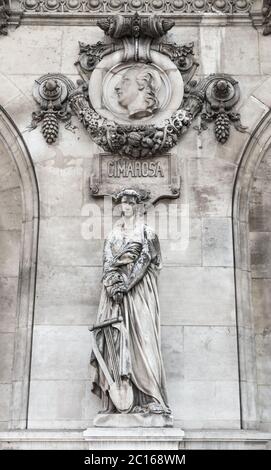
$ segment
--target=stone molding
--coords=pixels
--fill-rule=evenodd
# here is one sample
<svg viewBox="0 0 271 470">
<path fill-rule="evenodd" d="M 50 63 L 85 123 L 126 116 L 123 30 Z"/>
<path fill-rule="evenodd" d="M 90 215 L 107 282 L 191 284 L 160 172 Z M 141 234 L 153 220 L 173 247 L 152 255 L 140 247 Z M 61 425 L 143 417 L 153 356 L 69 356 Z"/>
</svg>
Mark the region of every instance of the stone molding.
<svg viewBox="0 0 271 470">
<path fill-rule="evenodd" d="M 271 123 L 270 96 L 269 92 L 271 79 L 269 77 L 261 86 L 256 89 L 251 97 L 250 108 L 246 102 L 251 114 L 257 116 L 255 122 L 249 131 L 250 136 L 245 145 L 239 163 L 234 187 L 233 200 L 233 237 L 234 243 L 235 277 L 238 343 L 241 408 L 241 424 L 243 429 L 253 429 L 259 425 L 257 398 L 257 380 L 255 367 L 256 359 L 254 337 L 253 309 L 251 295 L 251 268 L 250 264 L 248 207 L 249 203 L 249 194 L 256 169 L 259 163 L 264 156 L 270 144 L 270 129 Z"/>
<path fill-rule="evenodd" d="M 214 13 L 236 14 L 249 12 L 253 2 L 252 0 L 170 0 L 172 1 L 164 0 L 20 0 L 20 8 L 25 12 L 36 12 L 40 13 L 45 12 L 57 12 L 74 14 L 75 12 L 82 13 L 104 14 L 107 13 L 133 13 L 137 12 L 144 13 L 160 13 L 169 14 L 174 13 L 178 14 L 187 13 L 191 14 Z"/>
<path fill-rule="evenodd" d="M 38 241 L 39 225 L 39 202 L 38 185 L 32 160 L 24 141 L 19 131 L 13 121 L 2 106 L 0 106 L 0 138 L 3 142 L 7 152 L 13 160 L 17 169 L 21 184 L 23 209 L 21 244 L 18 287 L 17 320 L 17 325 L 15 333 L 15 340 L 13 370 L 12 381 L 13 384 L 12 391 L 10 421 L 9 425 L 11 429 L 23 429 L 27 427 L 27 420 L 29 393 L 29 386 L 32 340 L 32 329 L 34 312 Z"/>
<path fill-rule="evenodd" d="M 230 25 L 236 25 L 251 24 L 250 12 L 253 5 L 253 0 L 13 0 L 11 10 L 11 18 L 9 22 L 16 21 L 16 15 L 21 14 L 23 24 L 33 24 L 44 25 L 48 24 L 57 25 L 75 25 L 86 26 L 95 25 L 97 18 L 106 17 L 117 14 L 133 14 L 138 11 L 141 15 L 157 14 L 170 18 L 174 17 L 177 25 L 188 25 L 186 26 L 199 25 L 205 26 L 212 25 L 225 25 L 229 22 Z"/>
<path fill-rule="evenodd" d="M 96 427 L 94 432 L 90 432 L 68 430 L 62 431 L 47 430 L 8 431 L 0 432 L 0 450 L 17 449 L 25 450 L 29 449 L 34 450 L 40 449 L 47 450 L 54 449 L 61 450 L 89 450 L 91 445 L 91 450 L 105 448 L 110 451 L 112 442 L 108 442 L 105 436 L 98 435 Z M 185 431 L 184 436 L 177 436 L 173 428 L 171 428 L 171 442 L 174 438 L 178 440 L 179 449 L 200 449 L 219 450 L 223 449 L 228 450 L 234 449 L 241 450 L 271 449 L 271 433 L 267 432 L 236 430 L 194 430 L 189 430 Z M 145 439 L 144 444 L 146 449 L 150 448 Z M 114 432 L 115 442 L 117 444 L 117 438 Z M 85 434 L 89 434 L 88 438 Z M 160 438 L 160 445 L 162 439 Z"/>
</svg>

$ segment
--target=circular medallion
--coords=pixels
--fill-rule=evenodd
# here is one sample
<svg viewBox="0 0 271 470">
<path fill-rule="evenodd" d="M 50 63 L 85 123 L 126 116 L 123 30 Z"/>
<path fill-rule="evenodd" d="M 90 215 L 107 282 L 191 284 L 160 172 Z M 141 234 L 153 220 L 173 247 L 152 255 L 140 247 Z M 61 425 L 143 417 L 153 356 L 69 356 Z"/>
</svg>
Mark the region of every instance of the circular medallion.
<svg viewBox="0 0 271 470">
<path fill-rule="evenodd" d="M 152 52 L 150 63 L 146 63 L 131 61 L 127 62 L 121 61 L 118 51 L 105 58 L 101 61 L 93 72 L 89 84 L 89 93 L 90 101 L 97 112 L 108 119 L 115 121 L 121 124 L 135 124 L 144 123 L 148 124 L 159 122 L 168 117 L 181 106 L 183 95 L 183 82 L 182 77 L 176 66 L 166 57 L 158 52 Z"/>
</svg>

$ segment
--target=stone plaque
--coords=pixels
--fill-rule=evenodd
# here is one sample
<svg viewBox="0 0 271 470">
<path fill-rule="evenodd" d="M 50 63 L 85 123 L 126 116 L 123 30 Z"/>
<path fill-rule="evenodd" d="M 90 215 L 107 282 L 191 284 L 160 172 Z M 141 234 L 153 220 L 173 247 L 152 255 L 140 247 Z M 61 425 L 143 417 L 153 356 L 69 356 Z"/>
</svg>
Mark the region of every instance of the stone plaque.
<svg viewBox="0 0 271 470">
<path fill-rule="evenodd" d="M 127 187 L 149 192 L 149 196 L 152 203 L 164 198 L 175 198 L 180 196 L 180 178 L 177 174 L 176 159 L 176 155 L 168 153 L 154 157 L 140 159 L 133 159 L 123 156 L 117 156 L 107 153 L 95 154 L 93 161 L 93 170 L 90 179 L 90 185 L 92 196 L 112 196 L 122 189 Z"/>
</svg>

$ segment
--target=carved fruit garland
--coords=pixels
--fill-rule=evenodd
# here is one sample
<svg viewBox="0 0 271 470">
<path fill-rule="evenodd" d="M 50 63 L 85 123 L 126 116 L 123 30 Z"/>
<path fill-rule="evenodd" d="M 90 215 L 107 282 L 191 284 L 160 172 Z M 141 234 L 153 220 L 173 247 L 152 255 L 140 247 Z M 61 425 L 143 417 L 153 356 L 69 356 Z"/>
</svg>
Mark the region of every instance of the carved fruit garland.
<svg viewBox="0 0 271 470">
<path fill-rule="evenodd" d="M 66 77 L 61 74 L 48 74 L 41 77 L 36 82 L 33 92 L 34 98 L 40 106 L 40 111 L 33 113 L 32 129 L 36 127 L 38 123 L 42 121 L 42 132 L 48 144 L 55 143 L 58 135 L 60 121 L 70 122 L 71 112 L 77 116 L 94 142 L 105 151 L 115 154 L 135 158 L 143 158 L 166 152 L 176 145 L 180 137 L 188 128 L 196 116 L 201 113 L 202 124 L 200 130 L 207 128 L 205 122 L 216 121 L 214 130 L 217 141 L 223 144 L 229 139 L 231 122 L 239 132 L 244 132 L 245 128 L 240 124 L 240 115 L 234 112 L 234 108 L 240 97 L 239 83 L 227 74 L 213 74 L 197 83 L 192 79 L 198 65 L 194 58 L 193 44 L 180 46 L 159 40 L 173 26 L 174 22 L 164 20 L 158 17 L 141 17 L 137 14 L 132 17 L 126 17 L 118 15 L 99 21 L 98 24 L 114 42 L 108 43 L 99 43 L 91 46 L 81 43 L 77 67 L 82 78 L 77 87 Z M 122 125 L 103 117 L 94 110 L 89 100 L 88 87 L 89 79 L 95 67 L 103 57 L 115 51 L 122 49 L 127 41 L 139 41 L 141 36 L 149 48 L 167 56 L 178 68 L 182 76 L 185 87 L 183 101 L 180 108 L 169 118 L 158 124 L 141 125 Z"/>
</svg>

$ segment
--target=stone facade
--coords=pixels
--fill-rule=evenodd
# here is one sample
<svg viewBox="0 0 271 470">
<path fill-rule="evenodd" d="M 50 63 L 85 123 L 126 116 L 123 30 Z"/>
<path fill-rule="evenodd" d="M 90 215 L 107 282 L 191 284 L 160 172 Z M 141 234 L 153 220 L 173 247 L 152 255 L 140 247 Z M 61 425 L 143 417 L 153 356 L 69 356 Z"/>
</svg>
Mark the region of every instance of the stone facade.
<svg viewBox="0 0 271 470">
<path fill-rule="evenodd" d="M 78 55 L 78 41 L 91 44 L 104 39 L 104 32 L 96 26 L 97 16 L 122 10 L 168 14 L 174 13 L 177 25 L 166 34 L 169 41 L 183 44 L 193 42 L 198 63 L 197 79 L 216 72 L 230 74 L 239 82 L 241 96 L 237 107 L 247 128 L 245 134 L 233 129 L 229 141 L 223 145 L 215 140 L 212 124 L 203 132 L 199 121 L 194 123 L 175 148 L 182 185 L 181 198 L 163 202 L 164 208 L 177 207 L 187 241 L 166 239 L 161 242 L 164 266 L 160 279 L 162 343 L 169 395 L 176 425 L 185 431 L 184 441 L 180 438 L 180 448 L 245 448 L 250 445 L 264 448 L 271 438 L 270 297 L 271 245 L 270 236 L 270 135 L 271 82 L 270 37 L 262 34 L 261 1 L 193 2 L 103 2 L 103 11 L 99 2 L 52 2 L 26 1 L 12 1 L 8 35 L 0 37 L 0 189 L 1 193 L 0 238 L 0 349 L 2 359 L 0 369 L 0 439 L 2 447 L 56 446 L 64 448 L 89 448 L 82 431 L 90 428 L 100 403 L 90 392 L 89 361 L 90 343 L 88 326 L 95 321 L 99 302 L 103 239 L 88 239 L 81 234 L 91 225 L 89 185 L 93 156 L 101 151 L 74 117 L 72 131 L 61 124 L 57 141 L 51 145 L 47 144 L 38 128 L 30 131 L 31 112 L 39 109 L 32 97 L 33 83 L 45 73 L 63 73 L 75 83 L 79 76 L 74 64 Z M 96 199 L 97 208 L 103 212 L 103 201 Z"/>
</svg>

